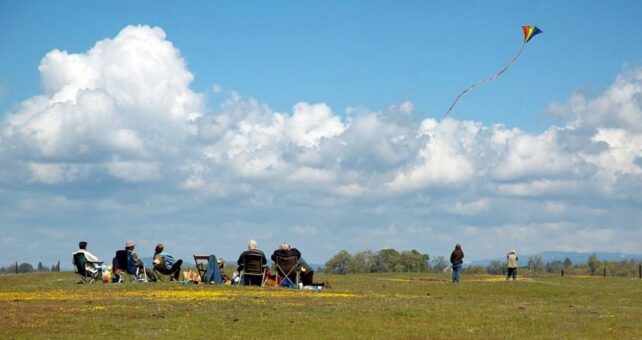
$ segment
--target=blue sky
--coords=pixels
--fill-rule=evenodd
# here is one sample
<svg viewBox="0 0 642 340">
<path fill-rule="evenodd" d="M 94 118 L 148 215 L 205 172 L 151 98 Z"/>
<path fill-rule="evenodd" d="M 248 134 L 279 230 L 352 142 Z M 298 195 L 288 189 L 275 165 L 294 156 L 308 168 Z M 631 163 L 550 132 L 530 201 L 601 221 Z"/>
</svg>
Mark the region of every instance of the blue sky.
<svg viewBox="0 0 642 340">
<path fill-rule="evenodd" d="M 515 54 L 521 42 L 521 25 L 536 24 L 546 33 L 531 42 L 517 65 L 499 81 L 475 91 L 459 104 L 455 114 L 461 118 L 480 119 L 488 123 L 500 122 L 528 130 L 546 127 L 539 115 L 550 102 L 564 100 L 568 94 L 579 89 L 598 90 L 607 86 L 625 65 L 638 65 L 642 60 L 642 34 L 637 23 L 642 6 L 638 1 L 603 2 L 501 1 L 491 5 L 481 2 L 440 4 L 423 1 L 393 2 L 386 1 L 264 2 L 192 2 L 188 4 L 115 1 L 89 4 L 71 0 L 63 4 L 45 1 L 12 2 L 2 1 L 2 48 L 0 72 L 5 94 L 0 107 L 3 111 L 27 97 L 38 93 L 39 78 L 36 66 L 44 54 L 54 48 L 75 52 L 84 51 L 97 40 L 113 36 L 127 24 L 144 24 L 163 27 L 170 39 L 181 51 L 195 77 L 192 88 L 205 92 L 214 83 L 268 103 L 278 111 L 287 111 L 296 101 L 323 102 L 338 110 L 351 106 L 382 107 L 404 100 L 411 100 L 422 115 L 437 117 L 447 109 L 454 96 L 465 87 L 497 70 Z"/>
<path fill-rule="evenodd" d="M 12 261 L 18 244 L 27 242 L 35 251 L 24 260 L 34 261 L 65 257 L 79 238 L 87 238 L 104 259 L 131 237 L 149 249 L 162 240 L 185 258 L 198 249 L 234 258 L 252 236 L 268 250 L 289 238 L 314 262 L 322 262 L 341 249 L 414 248 L 432 254 L 447 254 L 455 242 L 469 243 L 471 258 L 500 256 L 505 248 L 518 247 L 530 252 L 545 250 L 606 250 L 641 251 L 624 236 L 640 235 L 640 227 L 630 222 L 638 217 L 640 170 L 638 137 L 640 68 L 642 64 L 641 2 L 637 1 L 602 2 L 517 1 L 446 3 L 424 1 L 168 2 L 0 1 L 0 160 L 4 166 L 0 173 L 0 264 Z M 545 33 L 534 38 L 508 73 L 464 96 L 447 121 L 441 117 L 460 90 L 500 69 L 519 49 L 522 39 L 521 25 L 538 25 Z M 191 235 L 210 235 L 208 243 L 194 241 Z M 52 238 L 57 246 L 39 251 Z M 126 77 L 107 70 L 128 70 Z M 136 43 L 125 43 L 125 37 L 136 37 Z M 151 90 L 159 82 L 167 86 Z"/>
</svg>

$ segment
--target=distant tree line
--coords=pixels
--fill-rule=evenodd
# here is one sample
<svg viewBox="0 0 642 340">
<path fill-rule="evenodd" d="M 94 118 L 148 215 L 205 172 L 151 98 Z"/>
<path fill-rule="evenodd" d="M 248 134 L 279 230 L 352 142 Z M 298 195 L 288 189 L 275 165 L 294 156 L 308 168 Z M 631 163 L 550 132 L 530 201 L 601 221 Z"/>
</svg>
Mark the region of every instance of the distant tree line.
<svg viewBox="0 0 642 340">
<path fill-rule="evenodd" d="M 366 250 L 358 252 L 353 255 L 346 250 L 342 250 L 325 263 L 325 272 L 339 274 L 362 273 L 401 272 L 427 272 L 430 267 L 430 259 L 428 254 L 423 254 L 415 250 L 406 250 L 399 252 L 394 249 L 383 249 L 379 251 Z"/>
<path fill-rule="evenodd" d="M 34 272 L 60 272 L 60 261 L 50 267 L 44 265 L 40 261 L 35 269 L 32 264 L 28 263 L 19 263 L 17 262 L 6 267 L 0 267 L 0 273 L 5 274 L 27 273 Z"/>
<path fill-rule="evenodd" d="M 587 263 L 573 264 L 570 258 L 566 257 L 564 261 L 556 260 L 546 263 L 543 261 L 542 257 L 538 255 L 530 256 L 525 266 L 520 267 L 521 270 L 527 270 L 535 274 L 556 274 L 560 275 L 563 269 L 565 275 L 604 275 L 604 269 L 606 269 L 606 275 L 624 277 L 638 275 L 640 262 L 632 259 L 617 261 L 599 260 L 596 254 L 594 253 L 589 256 Z M 507 273 L 506 261 L 501 261 L 493 260 L 487 267 L 477 266 L 467 267 L 464 272 L 478 274 L 486 273 L 497 275 Z"/>
</svg>

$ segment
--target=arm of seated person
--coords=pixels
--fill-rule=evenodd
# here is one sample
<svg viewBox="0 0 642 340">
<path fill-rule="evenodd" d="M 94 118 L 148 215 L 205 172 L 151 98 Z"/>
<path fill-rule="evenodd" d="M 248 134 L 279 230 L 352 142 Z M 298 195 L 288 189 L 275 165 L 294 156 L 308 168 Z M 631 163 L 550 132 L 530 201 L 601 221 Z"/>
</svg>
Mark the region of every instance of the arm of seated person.
<svg viewBox="0 0 642 340">
<path fill-rule="evenodd" d="M 162 270 L 165 269 L 165 261 L 163 257 L 163 256 L 158 255 L 154 257 L 153 263 L 154 265 L 154 269 L 158 270 Z"/>
</svg>

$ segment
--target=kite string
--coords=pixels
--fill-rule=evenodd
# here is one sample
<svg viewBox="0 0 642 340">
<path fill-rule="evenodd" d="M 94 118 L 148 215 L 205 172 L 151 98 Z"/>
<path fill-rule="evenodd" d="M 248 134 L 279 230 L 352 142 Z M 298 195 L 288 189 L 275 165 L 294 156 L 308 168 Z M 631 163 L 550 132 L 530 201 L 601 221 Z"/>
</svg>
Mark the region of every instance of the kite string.
<svg viewBox="0 0 642 340">
<path fill-rule="evenodd" d="M 442 117 L 446 117 L 452 110 L 456 104 L 462 96 L 476 87 L 480 85 L 493 80 L 497 78 L 503 74 L 508 68 L 514 64 L 521 54 L 527 42 L 524 42 L 521 46 L 517 54 L 510 60 L 508 64 L 503 67 L 500 71 L 493 75 L 485 79 L 479 81 L 470 86 L 462 91 L 455 99 L 448 110 Z"/>
</svg>

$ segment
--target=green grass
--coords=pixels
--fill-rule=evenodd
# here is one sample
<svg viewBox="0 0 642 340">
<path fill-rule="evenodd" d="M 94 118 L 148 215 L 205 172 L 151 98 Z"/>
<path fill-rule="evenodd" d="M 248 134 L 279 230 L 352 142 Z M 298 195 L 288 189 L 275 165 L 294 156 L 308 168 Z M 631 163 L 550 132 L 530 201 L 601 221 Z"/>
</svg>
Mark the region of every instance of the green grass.
<svg viewBox="0 0 642 340">
<path fill-rule="evenodd" d="M 79 285 L 73 273 L 44 273 L 6 276 L 0 276 L 0 338 L 76 338 L 89 335 L 93 337 L 178 338 L 420 338 L 642 338 L 642 280 L 626 278 L 522 277 L 516 282 L 504 282 L 498 277 L 480 275 L 463 277 L 461 284 L 451 284 L 445 274 L 413 274 L 317 275 L 316 281 L 328 280 L 333 287 L 322 292 L 270 288 L 236 287 L 216 285 L 184 285 L 175 282 Z"/>
</svg>

